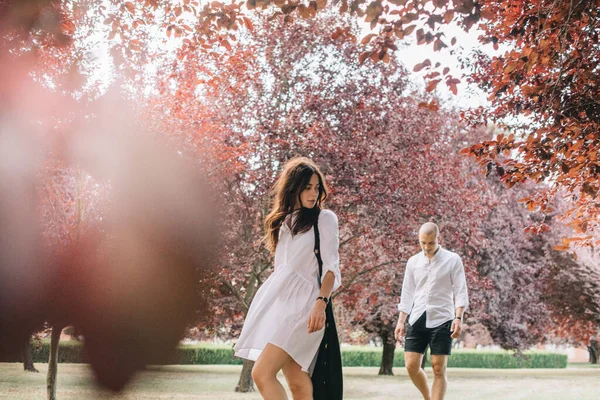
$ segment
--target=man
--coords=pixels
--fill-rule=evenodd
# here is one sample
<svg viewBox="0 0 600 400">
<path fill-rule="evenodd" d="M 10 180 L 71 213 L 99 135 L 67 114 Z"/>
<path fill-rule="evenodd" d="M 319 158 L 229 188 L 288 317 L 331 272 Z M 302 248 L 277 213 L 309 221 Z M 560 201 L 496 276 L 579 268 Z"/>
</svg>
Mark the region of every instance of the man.
<svg viewBox="0 0 600 400">
<path fill-rule="evenodd" d="M 460 256 L 439 246 L 439 231 L 436 224 L 428 222 L 421 227 L 418 236 L 422 252 L 410 258 L 407 264 L 402 288 L 401 299 L 398 307 L 400 314 L 395 333 L 396 340 L 401 341 L 405 335 L 405 364 L 411 380 L 422 394 L 425 400 L 443 400 L 448 384 L 446 370 L 448 356 L 451 354 L 452 340 L 461 334 L 463 317 L 468 304 L 468 296 L 464 269 Z M 421 367 L 422 360 L 427 347 L 430 346 L 431 360 L 435 380 L 430 391 L 425 372 Z M 405 333 L 405 323 L 409 315 L 408 326 Z"/>
</svg>

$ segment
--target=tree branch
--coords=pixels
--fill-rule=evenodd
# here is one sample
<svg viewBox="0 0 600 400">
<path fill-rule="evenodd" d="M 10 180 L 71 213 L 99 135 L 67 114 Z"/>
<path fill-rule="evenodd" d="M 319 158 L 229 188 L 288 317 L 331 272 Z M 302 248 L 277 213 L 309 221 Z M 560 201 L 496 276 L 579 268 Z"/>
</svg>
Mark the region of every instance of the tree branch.
<svg viewBox="0 0 600 400">
<path fill-rule="evenodd" d="M 345 291 L 348 290 L 351 285 L 359 278 L 363 275 L 388 265 L 395 264 L 399 264 L 403 261 L 388 261 L 390 262 L 385 262 L 361 271 L 352 277 L 349 282 L 335 292 L 335 293 L 332 297 L 334 298 Z"/>
<path fill-rule="evenodd" d="M 231 284 L 227 279 L 221 279 L 221 280 L 230 290 L 238 300 L 241 304 L 244 309 L 245 312 L 247 312 L 249 308 L 249 305 L 245 300 L 238 289 Z"/>
</svg>

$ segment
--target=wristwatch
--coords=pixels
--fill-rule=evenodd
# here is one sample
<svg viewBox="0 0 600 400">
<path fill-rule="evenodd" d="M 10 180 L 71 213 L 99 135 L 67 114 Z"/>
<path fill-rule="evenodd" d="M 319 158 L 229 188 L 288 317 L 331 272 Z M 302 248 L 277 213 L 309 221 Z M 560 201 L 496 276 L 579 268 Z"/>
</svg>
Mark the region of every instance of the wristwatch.
<svg viewBox="0 0 600 400">
<path fill-rule="evenodd" d="M 327 306 L 328 302 L 329 304 L 329 300 L 328 298 L 323 296 L 320 296 L 315 299 L 317 300 L 323 300 Z"/>
</svg>

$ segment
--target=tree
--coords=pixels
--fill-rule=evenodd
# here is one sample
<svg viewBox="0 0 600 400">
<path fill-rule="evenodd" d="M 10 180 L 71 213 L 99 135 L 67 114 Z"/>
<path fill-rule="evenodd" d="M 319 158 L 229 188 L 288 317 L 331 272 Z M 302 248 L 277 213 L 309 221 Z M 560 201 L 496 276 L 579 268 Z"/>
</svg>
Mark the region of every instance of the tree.
<svg viewBox="0 0 600 400">
<path fill-rule="evenodd" d="M 502 179 L 509 186 L 529 180 L 540 183 L 540 192 L 523 200 L 532 210 L 538 207 L 541 211 L 552 213 L 552 199 L 557 195 L 568 194 L 573 204 L 563 212 L 576 232 L 581 235 L 560 246 L 567 248 L 571 243 L 588 244 L 593 243 L 597 221 L 597 179 L 596 152 L 600 119 L 598 112 L 598 75 L 595 70 L 600 54 L 597 44 L 599 31 L 599 1 L 577 2 L 517 2 L 508 7 L 508 2 L 492 2 L 481 7 L 484 34 L 482 40 L 512 47 L 501 56 L 490 59 L 480 54 L 475 58 L 475 70 L 469 80 L 484 88 L 490 95 L 490 120 L 503 122 L 514 134 L 499 137 L 470 147 L 469 153 L 476 156 L 482 165 L 493 163 L 501 166 Z M 535 229 L 542 230 L 544 225 L 537 224 Z"/>
<path fill-rule="evenodd" d="M 366 202 L 365 213 L 368 218 L 376 218 L 373 229 L 377 230 L 382 240 L 373 252 L 386 252 L 389 258 L 395 261 L 391 266 L 374 271 L 364 268 L 370 261 L 353 255 L 350 259 L 359 259 L 355 267 L 358 275 L 367 274 L 357 281 L 347 301 L 356 312 L 354 321 L 368 332 L 378 334 L 383 341 L 384 349 L 380 373 L 391 374 L 395 341 L 393 333 L 396 324 L 397 308 L 405 266 L 408 258 L 419 251 L 417 233 L 420 226 L 429 219 L 440 225 L 443 245 L 463 256 L 470 288 L 473 313 L 476 317 L 480 309 L 486 282 L 477 275 L 473 256 L 478 250 L 473 244 L 478 242 L 481 236 L 479 230 L 485 210 L 485 192 L 480 182 L 473 180 L 465 163 L 458 154 L 458 147 L 453 144 L 463 136 L 463 129 L 450 112 L 421 110 L 416 103 L 406 104 L 407 114 L 397 115 L 396 128 L 387 134 L 382 133 L 377 140 L 368 142 L 375 149 L 392 149 L 396 151 L 375 152 L 361 164 L 366 174 L 380 180 L 385 179 L 381 191 L 375 191 L 380 200 L 372 199 Z M 358 253 L 374 245 L 360 242 L 355 244 Z M 391 110 L 398 109 L 398 104 L 391 104 Z M 387 121 L 396 119 L 386 114 Z M 385 129 L 390 126 L 381 125 Z"/>
<path fill-rule="evenodd" d="M 31 342 L 27 341 L 22 351 L 21 355 L 23 363 L 23 367 L 25 371 L 34 372 L 40 372 L 35 368 L 34 364 L 31 349 Z"/>
<path fill-rule="evenodd" d="M 102 193 L 101 189 L 93 179 L 81 170 L 65 166 L 53 159 L 47 165 L 44 176 L 40 177 L 41 182 L 40 197 L 40 209 L 42 225 L 42 233 L 48 253 L 55 256 L 79 241 L 86 232 L 89 226 L 100 220 L 102 216 L 99 204 Z M 51 340 L 47 379 L 47 396 L 48 400 L 56 399 L 58 360 L 58 346 L 62 330 L 71 322 L 61 310 L 53 310 L 53 315 L 49 316 L 51 328 Z M 65 293 L 59 286 L 54 294 L 60 297 Z M 60 275 L 57 270 L 56 274 Z"/>
<path fill-rule="evenodd" d="M 589 340 L 588 350 L 589 352 L 589 362 L 592 364 L 598 364 L 599 362 L 600 355 L 600 351 L 597 338 L 592 336 Z"/>
<path fill-rule="evenodd" d="M 531 235 L 524 229 L 544 216 L 529 213 L 524 206 L 515 207 L 516 197 L 527 195 L 533 189 L 517 188 L 508 191 L 495 175 L 491 175 L 485 180 L 490 193 L 489 210 L 482 226 L 484 236 L 477 253 L 477 271 L 490 282 L 484 304 L 480 321 L 486 327 L 494 341 L 505 349 L 519 352 L 536 344 L 546 341 L 552 328 L 549 310 L 543 300 L 546 280 L 549 268 L 553 265 L 551 244 L 553 237 Z"/>
<path fill-rule="evenodd" d="M 570 343 L 593 345 L 590 341 L 597 333 L 600 326 L 600 272 L 593 257 L 592 250 L 584 249 L 576 253 L 577 258 L 567 252 L 552 252 L 553 263 L 548 273 L 543 299 L 551 313 L 554 325 L 552 331 L 557 337 L 565 339 Z"/>
<path fill-rule="evenodd" d="M 414 250 L 415 229 L 443 203 L 446 214 L 438 216 L 457 246 L 476 232 L 470 222 L 482 211 L 477 206 L 475 191 L 461 168 L 462 162 L 458 156 L 450 163 L 442 162 L 448 148 L 442 143 L 453 134 L 454 127 L 445 121 L 448 116 L 419 106 L 419 102 L 404 95 L 406 72 L 397 62 L 386 68 L 378 64 L 359 69 L 357 57 L 360 48 L 350 43 L 333 40 L 340 17 L 329 14 L 312 21 L 291 25 L 286 19 L 277 17 L 268 22 L 253 20 L 254 29 L 245 34 L 243 43 L 219 58 L 189 52 L 181 63 L 165 69 L 165 74 L 176 78 L 174 86 L 163 93 L 174 114 L 202 126 L 207 115 L 203 106 L 198 106 L 198 91 L 213 110 L 210 120 L 217 130 L 228 127 L 226 144 L 243 147 L 237 154 L 245 166 L 235 177 L 226 180 L 225 192 L 230 206 L 231 247 L 225 242 L 232 261 L 226 262 L 216 289 L 222 298 L 213 315 L 224 318 L 222 324 L 229 325 L 234 314 L 238 329 L 253 295 L 270 270 L 270 261 L 257 241 L 260 237 L 260 223 L 264 214 L 266 193 L 282 162 L 294 154 L 301 153 L 312 157 L 323 166 L 332 182 L 334 193 L 331 205 L 343 221 L 342 242 L 345 282 L 341 292 L 350 302 L 357 299 L 351 287 L 364 285 L 364 279 L 385 270 L 377 281 L 396 283 L 401 280 L 399 276 L 390 279 L 389 273 L 400 274 L 399 262 Z M 411 171 L 421 171 L 424 176 L 438 176 L 437 180 L 422 182 L 424 190 L 416 190 Z M 399 291 L 388 285 L 379 285 L 390 297 L 396 297 Z M 342 74 L 351 74 L 351 81 L 341 81 L 336 78 Z M 395 324 L 391 315 L 385 319 L 387 325 Z M 452 213 L 463 217 L 446 221 Z M 209 71 L 219 71 L 219 75 L 211 75 Z M 443 189 L 447 197 L 438 197 Z M 235 337 L 235 330 L 225 333 Z"/>
</svg>

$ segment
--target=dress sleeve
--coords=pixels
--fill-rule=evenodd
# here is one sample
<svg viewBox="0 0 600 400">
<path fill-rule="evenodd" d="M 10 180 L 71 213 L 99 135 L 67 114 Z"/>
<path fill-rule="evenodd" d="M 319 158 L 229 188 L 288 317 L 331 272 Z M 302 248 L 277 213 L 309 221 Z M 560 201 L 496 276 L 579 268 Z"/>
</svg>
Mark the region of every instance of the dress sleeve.
<svg viewBox="0 0 600 400">
<path fill-rule="evenodd" d="M 329 270 L 334 274 L 335 279 L 332 291 L 337 290 L 341 285 L 341 275 L 339 267 L 339 238 L 338 219 L 335 213 L 329 210 L 322 210 L 319 216 L 318 223 L 320 238 L 320 248 L 323 265 L 321 281 Z"/>
</svg>

